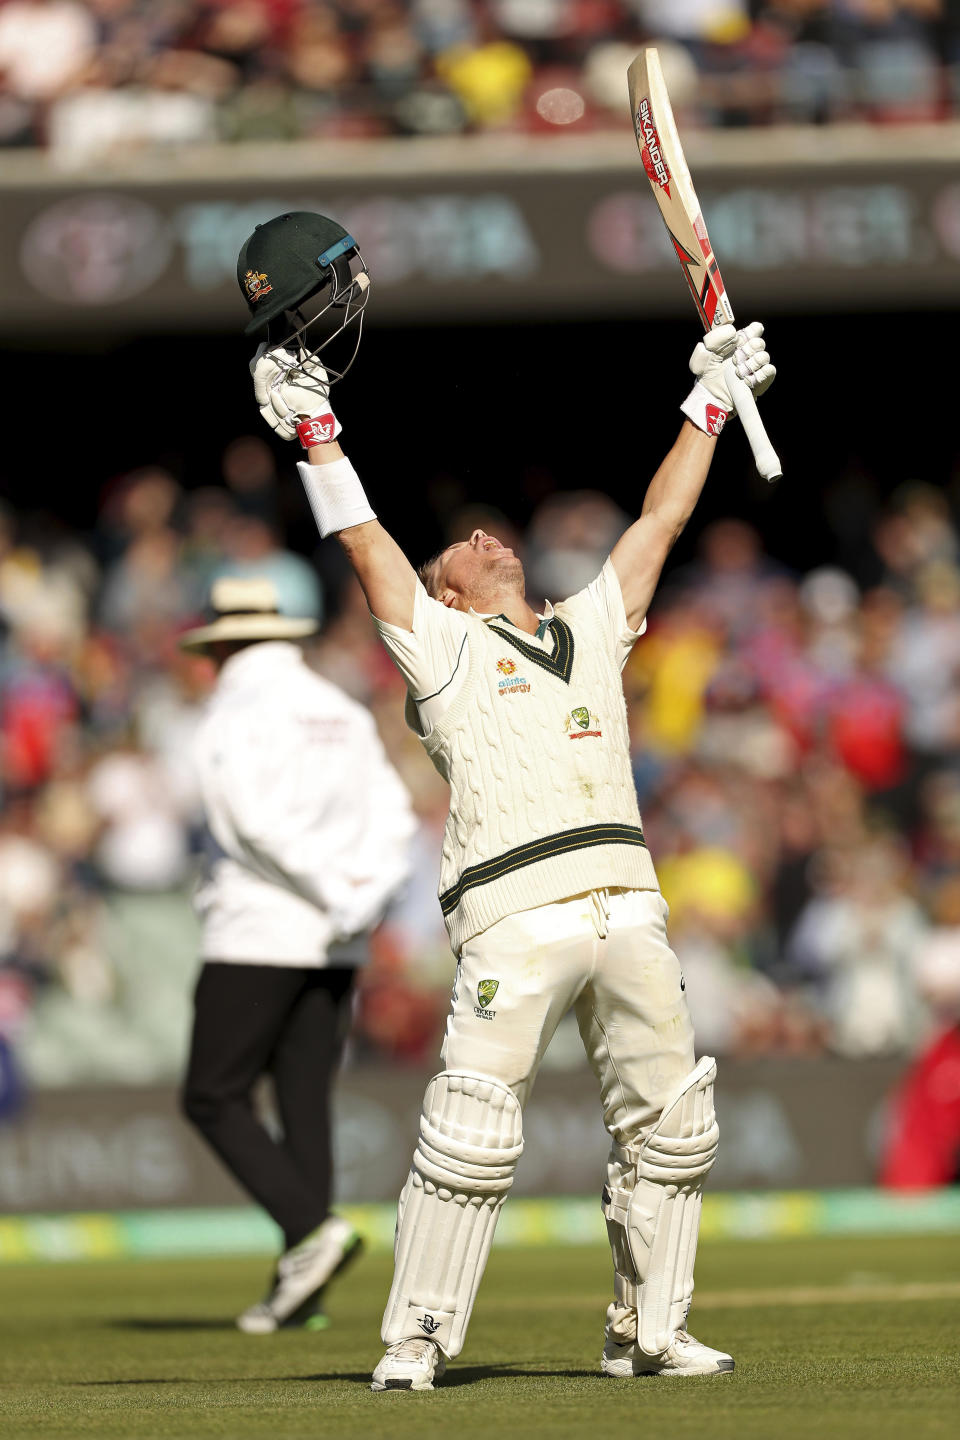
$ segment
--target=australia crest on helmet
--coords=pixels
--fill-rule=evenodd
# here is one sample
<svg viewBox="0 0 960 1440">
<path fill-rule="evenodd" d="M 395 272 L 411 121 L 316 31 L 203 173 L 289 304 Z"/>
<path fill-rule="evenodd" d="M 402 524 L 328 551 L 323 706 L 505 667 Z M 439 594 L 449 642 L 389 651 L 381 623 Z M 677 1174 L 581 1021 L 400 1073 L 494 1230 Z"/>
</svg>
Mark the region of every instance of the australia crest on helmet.
<svg viewBox="0 0 960 1440">
<path fill-rule="evenodd" d="M 363 314 L 370 292 L 370 279 L 355 237 L 337 221 L 315 212 L 299 211 L 281 213 L 257 226 L 240 249 L 237 265 L 237 281 L 251 315 L 245 332 L 266 342 L 268 347 L 282 346 L 296 352 L 302 360 L 319 361 L 323 374 L 314 365 L 305 370 L 319 376 L 323 393 L 347 372 L 359 348 Z M 337 342 L 348 331 L 344 345 Z"/>
</svg>

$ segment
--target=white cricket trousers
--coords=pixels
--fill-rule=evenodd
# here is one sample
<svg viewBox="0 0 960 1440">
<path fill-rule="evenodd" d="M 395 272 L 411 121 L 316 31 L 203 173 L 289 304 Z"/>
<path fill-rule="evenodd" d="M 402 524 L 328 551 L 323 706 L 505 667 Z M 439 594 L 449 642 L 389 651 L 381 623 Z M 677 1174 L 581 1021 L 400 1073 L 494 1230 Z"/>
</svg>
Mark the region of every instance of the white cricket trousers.
<svg viewBox="0 0 960 1440">
<path fill-rule="evenodd" d="M 587 1056 L 599 1082 L 604 1124 L 620 1145 L 632 1145 L 658 1118 L 666 1098 L 695 1066 L 693 1034 L 679 962 L 668 944 L 665 925 L 668 909 L 660 893 L 652 890 L 597 891 L 508 916 L 466 943 L 460 956 L 442 1053 L 445 1070 L 482 1072 L 513 1090 L 521 1106 L 527 1102 L 542 1058 L 561 1018 L 573 1007 Z"/>
<path fill-rule="evenodd" d="M 442 1055 L 447 1076 L 436 1077 L 427 1089 L 415 1159 L 400 1201 L 393 1282 L 380 1334 L 387 1345 L 426 1334 L 450 1358 L 460 1353 L 503 1200 L 510 1187 L 519 1144 L 519 1114 L 505 1093 L 470 1077 L 487 1076 L 512 1092 L 521 1108 L 526 1104 L 543 1056 L 562 1016 L 573 1007 L 588 1057 L 599 1082 L 604 1121 L 615 1142 L 635 1149 L 660 1115 L 665 1102 L 694 1067 L 693 1036 L 679 964 L 666 939 L 666 905 L 657 891 L 597 891 L 507 917 L 468 942 L 461 951 Z M 460 1184 L 480 1202 L 464 1204 L 455 1198 Z M 489 1119 L 477 1110 L 489 1102 Z"/>
</svg>

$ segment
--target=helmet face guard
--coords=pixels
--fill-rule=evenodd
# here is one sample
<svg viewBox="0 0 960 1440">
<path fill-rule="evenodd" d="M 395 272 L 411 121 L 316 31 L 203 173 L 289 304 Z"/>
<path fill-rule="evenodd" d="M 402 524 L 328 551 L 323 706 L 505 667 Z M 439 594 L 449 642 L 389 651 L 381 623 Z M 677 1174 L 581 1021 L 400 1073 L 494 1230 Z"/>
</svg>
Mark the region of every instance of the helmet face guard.
<svg viewBox="0 0 960 1440">
<path fill-rule="evenodd" d="M 256 227 L 240 250 L 236 275 L 251 315 L 245 333 L 265 339 L 269 348 L 284 347 L 296 365 L 304 364 L 304 372 L 327 370 L 326 389 L 346 374 L 356 357 L 361 336 L 363 315 L 371 283 L 354 237 L 335 221 L 316 212 L 286 212 Z"/>
<path fill-rule="evenodd" d="M 267 342 L 271 348 L 279 345 L 295 354 L 305 378 L 309 378 L 311 363 L 319 363 L 327 374 L 327 387 L 346 376 L 356 357 L 362 336 L 364 311 L 369 297 L 371 281 L 353 236 L 346 235 L 334 247 L 317 257 L 317 265 L 326 272 L 317 287 L 307 293 L 296 303 L 267 323 Z"/>
</svg>

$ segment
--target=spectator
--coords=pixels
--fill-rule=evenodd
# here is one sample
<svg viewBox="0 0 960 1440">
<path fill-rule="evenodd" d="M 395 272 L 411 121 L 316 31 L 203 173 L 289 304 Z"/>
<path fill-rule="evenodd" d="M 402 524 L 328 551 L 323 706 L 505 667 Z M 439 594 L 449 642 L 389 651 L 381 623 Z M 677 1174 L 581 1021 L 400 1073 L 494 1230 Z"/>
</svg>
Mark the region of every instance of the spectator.
<svg viewBox="0 0 960 1440">
<path fill-rule="evenodd" d="M 214 578 L 227 575 L 242 578 L 263 577 L 269 579 L 277 592 L 281 613 L 321 619 L 323 611 L 323 601 L 316 573 L 308 563 L 279 544 L 277 533 L 270 524 L 254 515 L 238 515 L 230 522 L 224 537 L 225 558 L 217 568 Z"/>
<path fill-rule="evenodd" d="M 184 818 L 177 795 L 172 791 L 156 759 L 131 748 L 107 754 L 92 767 L 88 783 L 88 798 L 102 825 L 94 857 L 105 882 L 122 890 L 165 891 L 184 883 L 188 872 L 188 849 Z"/>
<path fill-rule="evenodd" d="M 438 75 L 446 81 L 457 96 L 469 120 L 481 129 L 504 128 L 518 117 L 524 92 L 533 74 L 531 63 L 521 47 L 505 39 L 489 39 L 472 47 L 464 47 L 445 52 L 436 58 Z"/>
<path fill-rule="evenodd" d="M 190 589 L 179 565 L 179 538 L 172 529 L 162 529 L 139 536 L 107 571 L 99 606 L 100 620 L 106 628 L 131 640 L 135 637 L 143 638 L 157 626 L 170 627 L 190 614 L 191 606 Z"/>
<path fill-rule="evenodd" d="M 881 1183 L 891 1188 L 916 1190 L 960 1182 L 960 883 L 955 879 L 946 882 L 937 893 L 933 908 L 936 925 L 917 952 L 916 967 L 919 986 L 935 1017 L 935 1031 L 911 1066 L 895 1094 L 882 1165 Z"/>
<path fill-rule="evenodd" d="M 606 496 L 587 491 L 555 495 L 541 504 L 531 521 L 530 534 L 529 579 L 531 590 L 545 597 L 576 591 L 589 583 L 595 577 L 616 540 L 629 523 L 623 511 Z M 505 536 L 504 543 L 511 544 L 510 536 Z"/>
<path fill-rule="evenodd" d="M 0 9 L 0 145 L 49 144 L 61 163 L 80 165 L 135 149 L 210 140 L 257 141 L 317 137 L 457 134 L 466 129 L 512 129 L 555 134 L 601 126 L 621 131 L 623 69 L 642 42 L 656 41 L 683 124 L 766 124 L 785 120 L 819 124 L 854 117 L 880 122 L 936 119 L 957 109 L 958 29 L 956 0 L 585 0 L 372 0 L 368 3 L 301 3 L 297 0 L 180 0 L 168 5 L 138 0 L 11 0 Z"/>
<path fill-rule="evenodd" d="M 949 560 L 928 561 L 916 574 L 916 603 L 903 614 L 895 626 L 887 667 L 888 675 L 908 701 L 906 735 L 915 750 L 928 756 L 954 748 L 960 740 L 960 573 Z"/>
<path fill-rule="evenodd" d="M 891 839 L 876 839 L 847 857 L 835 856 L 832 892 L 811 900 L 801 915 L 789 945 L 789 958 L 798 975 L 808 977 L 816 986 L 831 1026 L 832 1046 L 840 1055 L 857 1056 L 907 1053 L 921 1035 L 925 1017 L 914 974 L 913 957 L 928 928 L 919 907 L 905 894 L 905 857 Z"/>
<path fill-rule="evenodd" d="M 96 28 L 89 7 L 74 0 L 11 0 L 0 11 L 0 71 L 11 94 L 26 101 L 50 100 L 71 80 L 94 55 L 97 41 Z"/>
</svg>

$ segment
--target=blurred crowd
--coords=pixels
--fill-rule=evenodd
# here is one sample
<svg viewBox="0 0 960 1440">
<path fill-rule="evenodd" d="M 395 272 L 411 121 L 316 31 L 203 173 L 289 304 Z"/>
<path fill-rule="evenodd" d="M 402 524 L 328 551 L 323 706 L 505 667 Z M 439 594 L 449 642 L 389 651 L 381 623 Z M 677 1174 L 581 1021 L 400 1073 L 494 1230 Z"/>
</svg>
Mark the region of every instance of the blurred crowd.
<svg viewBox="0 0 960 1440">
<path fill-rule="evenodd" d="M 671 569 L 625 672 L 636 779 L 646 832 L 671 911 L 670 937 L 681 959 L 702 1050 L 725 1055 L 911 1055 L 944 1021 L 960 1020 L 960 532 L 949 494 L 912 482 L 881 503 L 856 474 L 826 498 L 824 544 L 843 563 L 797 577 L 769 557 L 752 527 L 729 518 L 704 529 L 695 561 Z M 189 745 L 213 677 L 205 660 L 181 653 L 177 636 L 202 614 L 212 578 L 227 573 L 270 575 L 286 612 L 323 617 L 310 662 L 371 708 L 420 815 L 414 879 L 378 933 L 359 999 L 353 1045 L 358 1058 L 425 1061 L 436 1045 L 453 969 L 435 895 L 447 791 L 402 720 L 402 682 L 377 640 L 361 594 L 331 541 L 308 559 L 286 547 L 285 536 L 309 532 L 296 480 L 278 477 L 273 451 L 257 437 L 237 437 L 222 455 L 222 483 L 187 491 L 166 470 L 145 467 L 105 486 L 94 531 L 83 536 L 44 516 L 0 514 L 0 1066 L 37 1084 L 174 1078 L 195 958 L 189 899 L 204 841 Z M 561 598 L 592 580 L 628 517 L 597 492 L 555 492 L 538 501 L 525 532 L 447 487 L 445 525 L 457 537 L 479 524 L 524 554 L 531 598 Z M 579 1054 L 560 1040 L 553 1063 Z"/>
<path fill-rule="evenodd" d="M 0 145 L 49 147 L 64 164 L 155 146 L 227 141 L 603 129 L 624 126 L 626 65 L 643 42 L 659 45 L 674 99 L 689 124 L 735 125 L 868 119 L 880 122 L 941 119 L 955 114 L 960 94 L 960 0 L 6 0 L 0 6 Z"/>
</svg>

